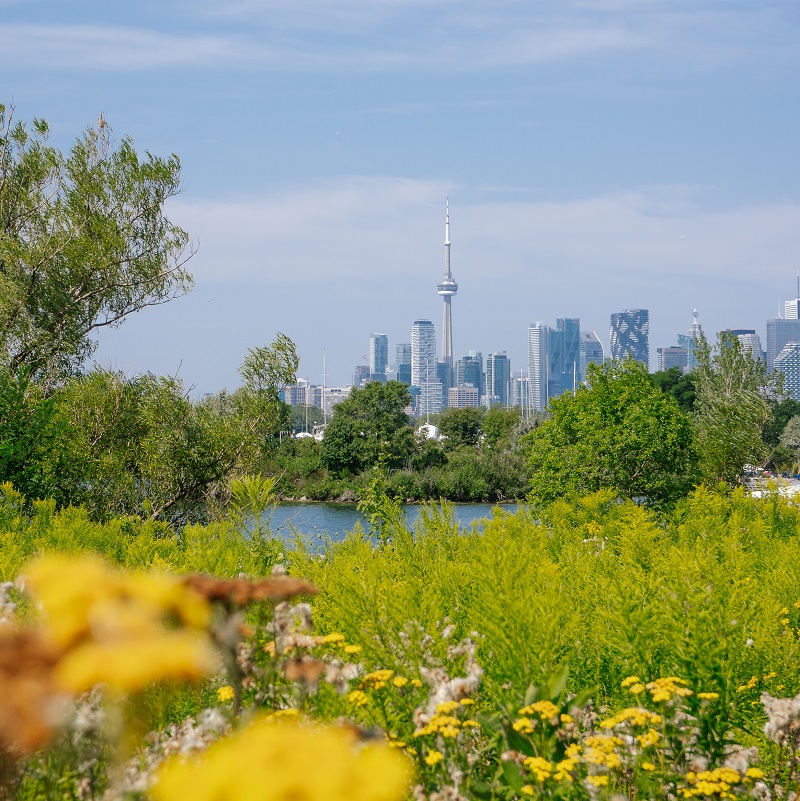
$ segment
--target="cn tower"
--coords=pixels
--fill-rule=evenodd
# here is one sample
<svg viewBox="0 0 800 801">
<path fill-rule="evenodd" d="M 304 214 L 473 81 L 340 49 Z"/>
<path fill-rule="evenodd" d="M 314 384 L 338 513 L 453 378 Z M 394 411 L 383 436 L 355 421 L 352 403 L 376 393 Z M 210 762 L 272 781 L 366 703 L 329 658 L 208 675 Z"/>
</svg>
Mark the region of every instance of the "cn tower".
<svg viewBox="0 0 800 801">
<path fill-rule="evenodd" d="M 449 220 L 449 198 L 446 203 L 445 238 L 445 266 L 444 275 L 438 284 L 438 294 L 443 297 L 443 316 L 441 361 L 446 363 L 451 371 L 453 367 L 451 300 L 458 290 L 458 286 L 452 277 L 450 266 L 450 245 Z"/>
</svg>

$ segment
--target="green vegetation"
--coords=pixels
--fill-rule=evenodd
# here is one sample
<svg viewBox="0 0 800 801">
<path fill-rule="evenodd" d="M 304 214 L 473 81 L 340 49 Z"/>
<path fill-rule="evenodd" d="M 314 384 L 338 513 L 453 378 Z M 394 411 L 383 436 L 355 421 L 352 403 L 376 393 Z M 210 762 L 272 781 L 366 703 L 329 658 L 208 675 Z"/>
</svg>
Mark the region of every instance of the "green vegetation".
<svg viewBox="0 0 800 801">
<path fill-rule="evenodd" d="M 186 687 L 137 690 L 124 714 L 144 715 L 148 725 L 162 731 L 127 768 L 142 782 L 153 781 L 144 766 L 178 748 L 191 733 L 211 741 L 238 727 L 234 708 L 301 713 L 323 720 L 347 720 L 388 737 L 409 755 L 425 794 L 456 787 L 464 798 L 610 798 L 622 791 L 659 797 L 693 785 L 702 770 L 736 788 L 735 798 L 763 798 L 756 779 L 772 790 L 791 788 L 798 757 L 783 737 L 775 700 L 800 693 L 800 510 L 778 495 L 760 501 L 744 493 L 697 490 L 665 512 L 618 500 L 612 489 L 514 514 L 499 512 L 481 530 L 460 531 L 449 508 L 428 507 L 412 533 L 384 505 L 380 545 L 376 547 L 359 528 L 320 557 L 301 544 L 284 546 L 254 528 L 274 499 L 274 483 L 250 477 L 232 485 L 231 516 L 214 524 L 174 529 L 170 524 L 126 518 L 95 524 L 85 512 L 38 501 L 27 516 L 23 499 L 6 485 L 0 497 L 0 578 L 15 578 L 35 553 L 98 551 L 127 568 L 157 567 L 179 573 L 199 571 L 224 576 L 262 577 L 279 561 L 320 588 L 313 600 L 314 631 L 305 604 L 246 603 L 247 631 L 237 647 L 242 670 Z M 61 781 L 60 798 L 78 798 L 84 776 L 92 775 L 98 793 L 109 786 L 105 766 L 115 745 L 106 729 L 33 755 L 22 767 L 19 798 L 40 797 L 49 781 Z M 219 710 L 218 732 L 207 732 L 207 706 Z M 499 757 L 508 750 L 521 754 L 509 770 Z M 612 759 L 595 761 L 593 749 L 607 746 Z M 186 714 L 194 716 L 193 730 L 180 723 Z M 229 585 L 211 584 L 216 594 Z"/>
</svg>

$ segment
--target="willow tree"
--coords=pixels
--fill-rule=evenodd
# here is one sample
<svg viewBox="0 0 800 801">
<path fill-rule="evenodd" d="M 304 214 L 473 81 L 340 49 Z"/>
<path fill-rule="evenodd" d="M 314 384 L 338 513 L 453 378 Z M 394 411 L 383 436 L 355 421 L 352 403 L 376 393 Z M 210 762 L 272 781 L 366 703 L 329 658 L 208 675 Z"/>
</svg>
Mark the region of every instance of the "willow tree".
<svg viewBox="0 0 800 801">
<path fill-rule="evenodd" d="M 186 232 L 166 218 L 165 205 L 180 189 L 180 163 L 178 157 L 138 156 L 129 137 L 116 144 L 102 114 L 96 126 L 83 131 L 66 154 L 50 144 L 48 123 L 36 118 L 30 126 L 14 120 L 13 110 L 0 105 L 0 365 L 13 375 L 23 375 L 47 386 L 59 381 L 82 365 L 96 346 L 90 335 L 99 328 L 119 325 L 130 313 L 166 302 L 190 290 L 191 278 L 184 266 L 191 253 Z"/>
<path fill-rule="evenodd" d="M 720 332 L 717 344 L 713 348 L 704 340 L 698 343 L 696 350 L 698 363 L 693 373 L 697 394 L 693 416 L 699 464 L 703 479 L 710 484 L 722 482 L 732 485 L 742 482 L 745 464 L 759 464 L 768 453 L 761 435 L 764 427 L 771 418 L 775 401 L 783 398 L 783 375 L 769 369 L 763 361 L 753 356 L 750 350 L 743 348 L 738 338 L 729 332 Z"/>
</svg>

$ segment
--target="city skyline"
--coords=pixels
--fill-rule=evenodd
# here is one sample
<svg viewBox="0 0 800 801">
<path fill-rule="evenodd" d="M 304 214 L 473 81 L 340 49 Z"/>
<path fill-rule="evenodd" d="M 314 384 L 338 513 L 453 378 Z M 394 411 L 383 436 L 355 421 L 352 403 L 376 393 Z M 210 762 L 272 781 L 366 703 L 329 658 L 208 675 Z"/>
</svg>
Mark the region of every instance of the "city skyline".
<svg viewBox="0 0 800 801">
<path fill-rule="evenodd" d="M 459 290 L 453 322 L 454 354 L 507 351 L 514 371 L 527 364 L 526 327 L 533 321 L 575 317 L 607 345 L 607 316 L 622 308 L 650 310 L 651 369 L 655 348 L 672 346 L 697 307 L 707 331 L 754 328 L 760 335 L 791 294 L 800 261 L 800 101 L 798 84 L 800 8 L 793 0 L 651 0 L 548 1 L 398 0 L 341 2 L 248 0 L 230 4 L 144 1 L 134 5 L 4 0 L 0 44 L 5 104 L 14 104 L 16 121 L 49 120 L 52 143 L 65 150 L 102 113 L 117 142 L 129 135 L 138 151 L 182 158 L 183 192 L 167 209 L 200 248 L 188 266 L 197 280 L 192 294 L 101 333 L 97 359 L 104 367 L 179 376 L 196 395 L 239 385 L 238 368 L 248 349 L 269 343 L 280 330 L 297 342 L 301 376 L 321 382 L 323 349 L 327 349 L 329 381 L 343 384 L 365 352 L 365 332 L 383 331 L 392 343 L 406 341 L 413 319 L 442 320 L 442 298 L 432 289 L 441 272 L 441 210 L 445 197 L 453 201 Z"/>
</svg>

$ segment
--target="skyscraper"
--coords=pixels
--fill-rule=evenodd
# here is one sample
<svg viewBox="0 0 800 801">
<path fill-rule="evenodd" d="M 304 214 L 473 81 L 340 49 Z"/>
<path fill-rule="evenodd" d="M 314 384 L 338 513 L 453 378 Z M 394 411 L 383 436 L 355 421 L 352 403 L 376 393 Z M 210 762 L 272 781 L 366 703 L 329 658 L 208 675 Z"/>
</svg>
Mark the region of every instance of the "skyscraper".
<svg viewBox="0 0 800 801">
<path fill-rule="evenodd" d="M 796 342 L 800 341 L 800 319 L 788 319 L 776 318 L 778 319 L 767 320 L 767 365 L 768 369 L 772 369 L 776 358 L 786 344 L 790 342 Z"/>
<path fill-rule="evenodd" d="M 411 386 L 411 343 L 401 343 L 396 345 L 396 379 Z"/>
<path fill-rule="evenodd" d="M 761 347 L 760 338 L 754 329 L 728 329 L 719 333 L 727 333 L 736 336 L 740 343 L 743 351 L 748 351 L 754 360 L 764 360 L 764 355 Z"/>
<path fill-rule="evenodd" d="M 649 369 L 649 311 L 645 309 L 630 309 L 611 314 L 610 327 L 610 341 L 611 359 L 616 360 L 624 359 L 626 355 L 630 355 Z"/>
<path fill-rule="evenodd" d="M 411 358 L 411 385 L 419 387 L 437 380 L 437 368 L 435 330 L 433 323 L 429 320 L 420 319 L 414 322 L 412 327 Z"/>
<path fill-rule="evenodd" d="M 371 374 L 376 377 L 385 376 L 386 370 L 388 363 L 388 336 L 380 333 L 372 333 L 370 337 L 369 356 L 369 363 Z"/>
<path fill-rule="evenodd" d="M 578 318 L 559 318 L 555 329 L 550 329 L 548 354 L 549 362 L 548 385 L 548 396 L 553 397 L 574 389 L 581 379 L 580 368 L 580 322 Z"/>
<path fill-rule="evenodd" d="M 592 363 L 602 365 L 604 358 L 604 353 L 602 344 L 594 331 L 591 332 L 583 331 L 580 336 L 580 372 L 581 380 L 585 380 L 587 364 Z"/>
<path fill-rule="evenodd" d="M 793 400 L 800 400 L 800 342 L 788 342 L 784 346 L 774 360 L 774 369 L 784 374 L 784 388 Z"/>
<path fill-rule="evenodd" d="M 687 350 L 687 362 L 685 372 L 691 372 L 697 365 L 696 349 L 697 343 L 703 336 L 702 327 L 698 320 L 699 313 L 697 309 L 693 309 L 693 320 L 686 335 L 678 335 L 678 346 Z"/>
<path fill-rule="evenodd" d="M 438 294 L 443 297 L 443 313 L 441 361 L 447 364 L 448 368 L 452 373 L 453 362 L 452 322 L 451 311 L 451 300 L 458 290 L 458 286 L 452 277 L 450 265 L 449 205 L 449 199 L 446 204 L 445 239 L 445 261 L 444 274 L 438 285 Z"/>
<path fill-rule="evenodd" d="M 529 381 L 529 402 L 533 408 L 542 411 L 548 404 L 548 361 L 550 328 L 542 322 L 536 322 L 529 327 L 528 357 Z"/>
<path fill-rule="evenodd" d="M 498 404 L 502 406 L 508 406 L 510 396 L 511 374 L 511 364 L 506 352 L 490 354 L 487 358 L 486 373 L 486 388 L 487 406 Z"/>
</svg>

